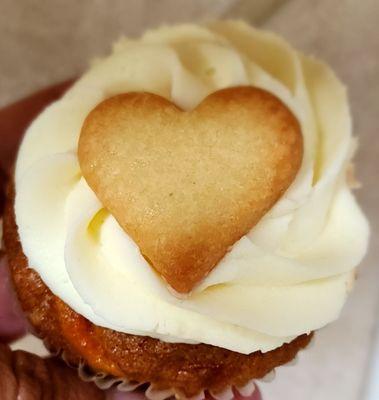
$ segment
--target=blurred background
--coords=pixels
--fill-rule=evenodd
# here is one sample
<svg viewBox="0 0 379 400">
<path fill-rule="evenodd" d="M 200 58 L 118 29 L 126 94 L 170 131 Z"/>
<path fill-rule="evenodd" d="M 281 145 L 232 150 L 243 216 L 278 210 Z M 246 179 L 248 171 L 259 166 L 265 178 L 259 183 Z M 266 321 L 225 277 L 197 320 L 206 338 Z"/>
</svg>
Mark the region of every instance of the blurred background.
<svg viewBox="0 0 379 400">
<path fill-rule="evenodd" d="M 274 382 L 261 384 L 264 400 L 294 400 L 379 400 L 379 337 L 378 333 L 379 291 L 379 270 L 377 264 L 379 257 L 379 192 L 378 188 L 379 164 L 379 35 L 378 31 L 379 1 L 373 0 L 125 0 L 0 0 L 0 107 L 7 105 L 38 89 L 80 74 L 92 58 L 109 52 L 112 42 L 122 35 L 139 35 L 143 30 L 165 23 L 176 23 L 186 21 L 202 21 L 217 18 L 241 18 L 257 26 L 274 31 L 284 36 L 296 47 L 327 61 L 348 86 L 353 114 L 355 134 L 359 137 L 360 148 L 356 158 L 358 179 L 364 184 L 356 193 L 371 222 L 372 232 L 370 250 L 361 267 L 356 287 L 339 321 L 317 333 L 313 348 L 302 353 L 296 366 L 278 368 Z M 17 345 L 26 347 L 32 351 L 35 342 L 22 342 Z"/>
</svg>

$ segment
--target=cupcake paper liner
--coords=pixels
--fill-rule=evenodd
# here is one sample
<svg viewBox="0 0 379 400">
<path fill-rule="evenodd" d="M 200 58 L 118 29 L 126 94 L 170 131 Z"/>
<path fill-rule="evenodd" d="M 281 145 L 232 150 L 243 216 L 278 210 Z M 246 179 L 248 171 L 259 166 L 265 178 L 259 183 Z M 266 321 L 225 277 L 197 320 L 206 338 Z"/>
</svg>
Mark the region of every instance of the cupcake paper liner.
<svg viewBox="0 0 379 400">
<path fill-rule="evenodd" d="M 198 395 L 188 398 L 179 390 L 174 388 L 162 390 L 154 388 L 154 385 L 148 382 L 139 383 L 130 381 L 126 379 L 115 378 L 105 374 L 97 373 L 92 372 L 83 362 L 77 367 L 80 378 L 87 382 L 93 382 L 101 389 L 105 390 L 113 388 L 121 392 L 131 392 L 137 389 L 142 389 L 147 399 L 152 400 L 165 400 L 174 397 L 178 400 L 202 400 L 208 398 L 207 393 L 216 400 L 232 400 L 235 396 L 235 392 L 244 397 L 252 396 L 256 388 L 256 382 L 262 382 L 266 383 L 271 382 L 276 378 L 276 369 L 272 370 L 262 378 L 258 379 L 251 379 L 248 383 L 243 386 L 229 386 L 221 392 L 216 393 L 203 389 Z M 292 360 L 281 366 L 295 366 L 298 362 L 298 354 Z M 62 357 L 65 358 L 63 353 Z"/>
<path fill-rule="evenodd" d="M 179 390 L 174 388 L 162 390 L 154 387 L 154 384 L 147 382 L 134 382 L 127 379 L 115 378 L 106 374 L 96 373 L 92 372 L 83 362 L 77 367 L 79 376 L 83 381 L 95 383 L 98 388 L 105 390 L 115 388 L 121 392 L 131 392 L 137 389 L 142 389 L 146 397 L 150 400 L 165 400 L 174 397 L 178 400 L 202 400 L 206 398 L 209 393 L 215 400 L 232 400 L 235 396 L 236 392 L 243 397 L 248 397 L 252 395 L 256 388 L 255 381 L 270 382 L 275 378 L 275 370 L 270 371 L 266 376 L 260 379 L 253 379 L 243 386 L 229 386 L 222 391 L 217 393 L 203 389 L 198 395 L 188 398 Z M 291 365 L 297 362 L 296 358 L 287 365 Z M 67 359 L 63 353 L 61 358 Z"/>
<path fill-rule="evenodd" d="M 198 395 L 188 398 L 179 390 L 174 388 L 162 390 L 154 387 L 154 385 L 148 382 L 134 382 L 127 379 L 116 378 L 100 373 L 93 373 L 83 362 L 77 367 L 79 376 L 83 381 L 96 383 L 94 384 L 101 389 L 106 390 L 113 387 L 122 392 L 131 392 L 138 388 L 143 389 L 146 397 L 150 400 L 165 400 L 174 397 L 178 400 L 202 400 L 206 398 L 208 392 L 215 400 L 232 400 L 236 391 L 242 396 L 245 397 L 251 396 L 255 390 L 255 380 L 251 380 L 245 385 L 240 387 L 232 386 L 227 387 L 221 392 L 216 393 L 203 389 Z M 61 357 L 65 360 L 64 352 Z"/>
<path fill-rule="evenodd" d="M 204 389 L 198 395 L 190 397 L 185 396 L 180 390 L 173 388 L 164 390 L 155 388 L 153 383 L 147 382 L 140 382 L 130 381 L 125 378 L 118 378 L 102 373 L 95 373 L 83 362 L 73 365 L 69 360 L 64 350 L 54 352 L 54 356 L 60 356 L 70 368 L 77 369 L 79 377 L 86 382 L 93 382 L 99 389 L 106 390 L 112 389 L 121 392 L 132 392 L 137 389 L 149 400 L 165 400 L 173 397 L 177 400 L 200 400 L 209 399 L 209 395 L 216 400 L 231 400 L 238 394 L 243 397 L 251 397 L 256 389 L 256 382 L 261 382 L 268 383 L 273 381 L 276 376 L 276 369 L 272 370 L 263 377 L 258 379 L 252 379 L 243 386 L 229 386 L 221 392 L 216 393 L 211 390 Z M 295 366 L 298 362 L 299 358 L 297 354 L 294 358 L 287 363 L 281 366 L 285 367 Z M 46 341 L 43 341 L 48 349 L 49 347 Z M 308 346 L 315 340 L 312 338 Z"/>
</svg>

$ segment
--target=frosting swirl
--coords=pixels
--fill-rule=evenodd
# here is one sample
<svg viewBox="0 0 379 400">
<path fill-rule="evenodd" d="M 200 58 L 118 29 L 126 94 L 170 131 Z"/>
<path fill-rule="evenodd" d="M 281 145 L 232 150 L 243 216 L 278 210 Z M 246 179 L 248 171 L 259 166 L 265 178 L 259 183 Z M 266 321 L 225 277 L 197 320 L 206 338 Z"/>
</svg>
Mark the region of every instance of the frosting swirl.
<svg viewBox="0 0 379 400">
<path fill-rule="evenodd" d="M 354 269 L 365 253 L 368 240 L 368 225 L 347 185 L 346 171 L 355 147 L 345 89 L 327 66 L 294 50 L 282 39 L 270 33 L 254 29 L 243 22 L 214 22 L 205 27 L 190 25 L 167 27 L 148 32 L 138 40 L 121 39 L 115 46 L 111 56 L 95 62 L 88 72 L 58 101 L 46 109 L 32 124 L 27 131 L 19 152 L 16 168 L 16 217 L 22 246 L 31 266 L 36 270 L 50 289 L 77 312 L 96 324 L 123 332 L 156 337 L 166 341 L 210 344 L 246 354 L 257 350 L 269 351 L 301 334 L 320 328 L 338 317 L 354 278 Z M 284 195 L 249 234 L 241 238 L 208 276 L 187 299 L 179 299 L 171 294 L 162 280 L 146 262 L 136 245 L 102 206 L 81 175 L 76 153 L 78 139 L 83 121 L 92 108 L 102 100 L 122 92 L 147 91 L 166 97 L 184 109 L 191 109 L 214 90 L 238 85 L 252 85 L 265 89 L 280 98 L 293 112 L 301 124 L 304 141 L 303 162 L 296 179 Z"/>
</svg>

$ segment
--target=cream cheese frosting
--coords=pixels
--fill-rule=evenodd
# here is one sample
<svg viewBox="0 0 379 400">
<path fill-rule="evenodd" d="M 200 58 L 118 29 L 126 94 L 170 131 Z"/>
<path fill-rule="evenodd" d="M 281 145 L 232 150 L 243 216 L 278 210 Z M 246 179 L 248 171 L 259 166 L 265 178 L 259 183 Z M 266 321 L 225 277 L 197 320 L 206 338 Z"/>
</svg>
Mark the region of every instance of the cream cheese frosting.
<svg viewBox="0 0 379 400">
<path fill-rule="evenodd" d="M 138 40 L 122 39 L 116 44 L 110 57 L 96 61 L 62 98 L 43 111 L 27 130 L 18 155 L 15 176 L 16 191 L 15 210 L 21 243 L 30 265 L 37 271 L 50 289 L 73 309 L 95 324 L 122 332 L 154 337 L 168 342 L 205 343 L 247 354 L 259 350 L 265 352 L 276 348 L 300 335 L 322 327 L 338 317 L 354 279 L 354 270 L 366 252 L 369 230 L 368 225 L 347 184 L 347 167 L 355 148 L 345 88 L 326 65 L 295 50 L 274 34 L 255 29 L 241 22 L 228 21 L 212 23 L 206 26 L 188 25 L 165 27 L 148 32 Z M 76 152 L 81 127 L 86 116 L 100 101 L 122 92 L 147 91 L 161 95 L 187 110 L 194 108 L 207 95 L 219 89 L 238 85 L 251 85 L 265 89 L 277 96 L 288 106 L 300 122 L 304 140 L 304 157 L 298 175 L 286 193 L 252 230 L 237 242 L 215 268 L 187 298 L 176 298 L 140 253 L 138 247 L 104 208 L 81 175 Z"/>
</svg>

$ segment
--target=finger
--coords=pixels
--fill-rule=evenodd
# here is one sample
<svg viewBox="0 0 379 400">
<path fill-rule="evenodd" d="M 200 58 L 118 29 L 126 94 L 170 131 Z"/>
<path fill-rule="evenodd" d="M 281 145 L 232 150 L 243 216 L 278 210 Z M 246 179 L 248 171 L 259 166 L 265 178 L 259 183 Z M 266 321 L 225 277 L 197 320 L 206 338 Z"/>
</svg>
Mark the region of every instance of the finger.
<svg viewBox="0 0 379 400">
<path fill-rule="evenodd" d="M 83 382 L 77 375 L 77 371 L 68 367 L 61 361 L 53 358 L 43 359 L 35 355 L 21 351 L 11 351 L 8 346 L 4 344 L 0 344 L 0 398 L 3 400 L 39 400 L 44 399 L 67 400 L 105 400 L 105 393 L 99 389 L 92 383 Z"/>
<path fill-rule="evenodd" d="M 5 342 L 9 342 L 23 335 L 26 331 L 26 322 L 13 291 L 8 272 L 5 257 L 0 257 L 0 341 Z"/>
</svg>

